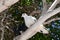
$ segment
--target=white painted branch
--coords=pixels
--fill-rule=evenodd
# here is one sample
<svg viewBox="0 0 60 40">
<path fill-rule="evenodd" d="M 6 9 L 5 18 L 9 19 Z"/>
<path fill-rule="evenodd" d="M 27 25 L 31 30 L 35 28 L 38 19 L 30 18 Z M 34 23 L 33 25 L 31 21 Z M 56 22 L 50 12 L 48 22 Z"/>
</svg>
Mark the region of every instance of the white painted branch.
<svg viewBox="0 0 60 40">
<path fill-rule="evenodd" d="M 60 0 L 55 0 L 51 6 L 48 10 L 47 12 L 52 11 L 60 1 Z"/>
<path fill-rule="evenodd" d="M 60 7 L 58 8 L 57 8 L 54 10 L 50 12 L 45 14 L 38 19 L 40 19 L 39 22 L 41 19 L 42 23 L 52 16 L 60 12 Z M 43 19 L 44 19 L 44 20 L 43 21 Z"/>
<path fill-rule="evenodd" d="M 9 6 L 10 6 L 16 3 L 17 2 L 19 1 L 17 0 L 5 0 L 5 1 L 4 5 Z"/>
<path fill-rule="evenodd" d="M 7 7 L 3 5 L 1 6 L 0 7 L 0 13 L 3 11 L 8 8 L 9 7 Z"/>
<path fill-rule="evenodd" d="M 21 33 L 23 34 L 15 38 L 18 40 L 26 40 L 30 38 L 38 32 L 42 27 L 41 26 L 43 22 L 44 24 L 44 20 L 45 21 L 52 16 L 60 12 L 60 7 L 56 9 L 51 12 L 47 13 L 39 18 L 37 22 L 28 29 L 26 29 L 28 30 L 23 33 Z"/>
<path fill-rule="evenodd" d="M 0 12 L 1 12 L 8 8 L 12 5 L 19 1 L 20 0 L 0 0 Z M 3 2 L 4 1 L 6 2 Z"/>
<path fill-rule="evenodd" d="M 47 9 L 48 5 L 47 7 L 47 3 L 46 0 L 42 0 L 43 4 L 42 15 L 44 15 L 46 13 Z"/>
<path fill-rule="evenodd" d="M 44 25 L 48 24 L 53 21 L 58 20 L 60 20 L 60 18 L 54 18 L 48 21 L 43 23 Z"/>
</svg>

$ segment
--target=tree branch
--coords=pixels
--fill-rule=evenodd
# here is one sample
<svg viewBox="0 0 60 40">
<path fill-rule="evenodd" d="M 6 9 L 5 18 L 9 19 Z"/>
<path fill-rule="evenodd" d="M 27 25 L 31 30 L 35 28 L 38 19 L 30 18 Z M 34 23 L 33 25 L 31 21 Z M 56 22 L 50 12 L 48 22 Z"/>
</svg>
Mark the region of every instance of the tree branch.
<svg viewBox="0 0 60 40">
<path fill-rule="evenodd" d="M 47 12 L 49 12 L 53 10 L 60 1 L 60 0 L 55 0 L 51 6 L 49 8 Z"/>
<path fill-rule="evenodd" d="M 9 0 L 5 0 L 4 2 L 4 0 L 0 0 L 0 12 L 4 11 L 5 10 L 10 7 L 10 6 L 14 4 L 18 1 L 20 0 L 11 0 L 13 1 Z M 4 5 L 3 6 L 3 4 L 4 4 Z"/>
<path fill-rule="evenodd" d="M 60 20 L 60 18 L 54 18 L 48 21 L 43 23 L 45 25 L 51 23 L 51 22 L 56 20 Z"/>
<path fill-rule="evenodd" d="M 43 4 L 42 15 L 44 15 L 46 13 L 47 9 L 48 5 L 47 7 L 47 3 L 46 0 L 42 0 Z"/>
<path fill-rule="evenodd" d="M 19 35 L 18 37 L 15 38 L 18 40 L 26 40 L 30 38 L 38 32 L 41 28 L 41 26 L 47 19 L 60 12 L 60 7 L 56 9 L 51 12 L 45 14 L 40 17 L 37 22 L 28 29 L 23 33 L 21 34 L 23 35 Z M 15 40 L 15 39 L 14 38 L 14 40 Z"/>
</svg>

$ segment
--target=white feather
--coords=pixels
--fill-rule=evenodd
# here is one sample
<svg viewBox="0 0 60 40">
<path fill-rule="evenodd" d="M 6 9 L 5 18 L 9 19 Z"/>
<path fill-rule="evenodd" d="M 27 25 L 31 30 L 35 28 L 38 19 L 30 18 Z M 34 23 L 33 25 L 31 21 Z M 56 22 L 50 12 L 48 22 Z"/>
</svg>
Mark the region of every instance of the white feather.
<svg viewBox="0 0 60 40">
<path fill-rule="evenodd" d="M 29 27 L 35 23 L 36 22 L 36 18 L 32 16 L 28 16 L 25 12 L 24 14 L 22 14 L 23 19 L 24 18 L 26 26 Z"/>
</svg>

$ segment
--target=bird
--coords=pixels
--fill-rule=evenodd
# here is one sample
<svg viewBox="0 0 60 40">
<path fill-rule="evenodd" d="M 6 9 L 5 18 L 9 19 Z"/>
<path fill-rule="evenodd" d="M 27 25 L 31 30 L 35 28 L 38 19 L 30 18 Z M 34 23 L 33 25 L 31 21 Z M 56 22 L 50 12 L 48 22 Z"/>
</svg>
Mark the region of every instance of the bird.
<svg viewBox="0 0 60 40">
<path fill-rule="evenodd" d="M 34 24 L 37 20 L 35 17 L 31 16 L 29 16 L 25 13 L 23 13 L 22 16 L 24 18 L 25 24 L 28 28 Z M 41 24 L 41 28 L 37 30 L 39 31 L 38 32 L 45 34 L 48 34 L 49 33 L 47 29 L 44 29 L 46 28 L 42 25 L 44 24 Z"/>
<path fill-rule="evenodd" d="M 25 24 L 28 28 L 34 24 L 37 20 L 35 17 L 31 16 L 29 16 L 25 13 L 23 13 L 21 17 L 23 17 L 25 22 Z"/>
</svg>

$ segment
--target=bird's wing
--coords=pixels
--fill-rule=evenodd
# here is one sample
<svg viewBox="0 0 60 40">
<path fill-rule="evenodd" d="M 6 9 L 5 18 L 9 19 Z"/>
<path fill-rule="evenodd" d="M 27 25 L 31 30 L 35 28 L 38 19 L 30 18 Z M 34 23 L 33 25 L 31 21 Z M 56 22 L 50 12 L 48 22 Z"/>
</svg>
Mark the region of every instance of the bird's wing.
<svg viewBox="0 0 60 40">
<path fill-rule="evenodd" d="M 35 17 L 31 16 L 30 16 L 35 22 L 37 19 Z"/>
<path fill-rule="evenodd" d="M 33 20 L 30 16 L 28 16 L 24 19 L 25 21 L 25 23 L 27 27 L 31 27 L 29 26 L 32 25 L 34 21 Z"/>
<path fill-rule="evenodd" d="M 37 19 L 31 16 L 27 16 L 23 19 L 25 19 L 25 23 L 27 27 L 29 27 L 33 24 L 34 24 L 36 20 Z"/>
</svg>

